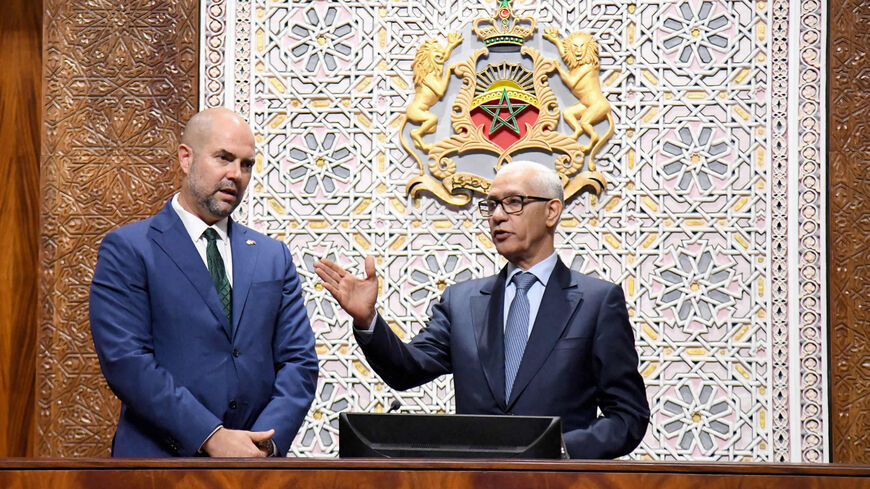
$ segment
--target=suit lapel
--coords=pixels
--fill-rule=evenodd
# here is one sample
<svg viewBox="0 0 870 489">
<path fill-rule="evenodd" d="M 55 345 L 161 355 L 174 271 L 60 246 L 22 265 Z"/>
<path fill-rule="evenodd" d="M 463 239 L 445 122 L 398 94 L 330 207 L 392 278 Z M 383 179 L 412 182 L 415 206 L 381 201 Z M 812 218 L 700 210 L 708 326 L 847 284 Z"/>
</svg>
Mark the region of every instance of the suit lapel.
<svg viewBox="0 0 870 489">
<path fill-rule="evenodd" d="M 195 247 L 183 223 L 172 208 L 171 201 L 153 218 L 151 228 L 158 232 L 151 233 L 153 239 L 156 243 L 178 267 L 182 274 L 186 276 L 213 314 L 221 323 L 229 338 L 230 333 L 229 324 L 219 298 L 212 279 L 205 264 Z"/>
<path fill-rule="evenodd" d="M 582 293 L 579 289 L 577 283 L 572 280 L 570 271 L 559 258 L 546 286 L 533 328 L 526 346 L 511 393 L 511 397 L 507 404 L 509 409 L 544 363 L 557 342 L 582 299 Z"/>
<path fill-rule="evenodd" d="M 504 363 L 503 303 L 506 272 L 506 266 L 493 280 L 489 281 L 481 288 L 480 293 L 471 297 L 471 312 L 472 320 L 475 330 L 478 352 L 486 379 L 493 396 L 502 410 L 506 409 Z"/>
<path fill-rule="evenodd" d="M 257 245 L 255 241 L 247 241 L 247 228 L 236 223 L 230 218 L 228 227 L 233 261 L 233 286 L 232 293 L 233 315 L 233 339 L 238 334 L 240 321 L 247 300 L 258 255 L 257 250 Z"/>
</svg>

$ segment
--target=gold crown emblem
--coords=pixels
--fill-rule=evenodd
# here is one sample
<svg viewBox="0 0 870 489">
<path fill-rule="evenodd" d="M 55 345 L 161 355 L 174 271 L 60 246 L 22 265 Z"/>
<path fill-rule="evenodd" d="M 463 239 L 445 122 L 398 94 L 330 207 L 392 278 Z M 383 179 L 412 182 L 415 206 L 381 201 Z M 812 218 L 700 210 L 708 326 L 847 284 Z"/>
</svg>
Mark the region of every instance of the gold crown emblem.
<svg viewBox="0 0 870 489">
<path fill-rule="evenodd" d="M 477 36 L 487 47 L 505 45 L 511 45 L 522 46 L 526 40 L 532 37 L 536 28 L 535 20 L 530 17 L 516 17 L 511 6 L 511 0 L 497 0 L 498 5 L 492 17 L 482 17 L 474 20 L 473 31 Z"/>
</svg>

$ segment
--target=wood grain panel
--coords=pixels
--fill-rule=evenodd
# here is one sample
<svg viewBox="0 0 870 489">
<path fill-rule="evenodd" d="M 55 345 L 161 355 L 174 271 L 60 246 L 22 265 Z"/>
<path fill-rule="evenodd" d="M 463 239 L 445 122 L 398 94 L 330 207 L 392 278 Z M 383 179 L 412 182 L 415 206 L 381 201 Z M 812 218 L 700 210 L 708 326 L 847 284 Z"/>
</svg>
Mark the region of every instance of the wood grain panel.
<svg viewBox="0 0 870 489">
<path fill-rule="evenodd" d="M 836 462 L 870 463 L 870 334 L 870 3 L 858 0 L 830 0 L 829 5 L 828 78 L 828 189 L 830 368 L 832 443 L 832 460 Z"/>
<path fill-rule="evenodd" d="M 286 459 L 232 461 L 183 459 L 170 461 L 140 460 L 112 460 L 73 462 L 54 461 L 0 462 L 0 484 L 4 487 L 73 489 L 99 487 L 122 487 L 126 489 L 167 488 L 174 487 L 214 489 L 245 487 L 267 487 L 377 489 L 447 488 L 454 489 L 570 488 L 645 489 L 685 489 L 702 487 L 706 489 L 841 489 L 870 488 L 870 468 L 853 466 L 738 464 L 668 464 L 664 463 L 555 461 L 551 462 L 490 462 L 378 460 L 336 460 Z"/>
<path fill-rule="evenodd" d="M 33 440 L 35 362 L 39 226 L 39 150 L 41 59 L 41 1 L 25 0 L 4 0 L 0 24 L 0 80 L 0 185 L 0 292 L 0 456 L 27 456 Z"/>
<path fill-rule="evenodd" d="M 41 184 L 41 265 L 37 363 L 37 454 L 44 456 L 91 456 L 108 455 L 119 406 L 101 374 L 88 327 L 88 291 L 99 243 L 108 230 L 155 213 L 175 189 L 180 175 L 174 168 L 174 153 L 182 123 L 195 113 L 197 104 L 198 26 L 198 2 L 194 0 L 44 0 L 44 82 Z"/>
</svg>

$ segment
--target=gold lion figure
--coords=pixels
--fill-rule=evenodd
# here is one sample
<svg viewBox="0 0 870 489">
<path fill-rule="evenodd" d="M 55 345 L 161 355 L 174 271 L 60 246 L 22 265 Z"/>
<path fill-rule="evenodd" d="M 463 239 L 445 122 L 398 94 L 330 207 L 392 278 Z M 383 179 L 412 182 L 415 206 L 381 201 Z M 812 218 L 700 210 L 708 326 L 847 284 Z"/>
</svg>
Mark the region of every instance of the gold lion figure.
<svg viewBox="0 0 870 489">
<path fill-rule="evenodd" d="M 411 137 L 416 147 L 423 151 L 428 152 L 432 146 L 424 143 L 422 139 L 423 135 L 435 132 L 438 120 L 437 116 L 430 112 L 429 108 L 444 96 L 453 70 L 452 66 L 448 67 L 446 73 L 442 74 L 444 64 L 456 46 L 462 42 L 462 34 L 454 33 L 449 33 L 447 39 L 447 47 L 442 47 L 441 43 L 434 39 L 425 40 L 418 50 L 412 63 L 412 68 L 414 76 L 415 94 L 413 99 L 406 109 L 406 118 L 405 122 L 410 121 L 421 126 L 410 131 Z"/>
<path fill-rule="evenodd" d="M 592 36 L 584 32 L 573 32 L 564 40 L 559 38 L 558 31 L 554 26 L 545 30 L 543 37 L 555 44 L 558 48 L 562 59 L 570 70 L 566 72 L 561 66 L 557 68 L 563 82 L 577 99 L 577 103 L 563 110 L 564 121 L 574 130 L 573 138 L 577 139 L 584 132 L 590 139 L 588 145 L 582 148 L 583 152 L 589 154 L 589 169 L 594 170 L 593 156 L 613 133 L 614 123 L 610 106 L 601 89 L 598 44 Z M 609 127 L 604 137 L 599 137 L 593 126 L 606 118 L 609 122 Z"/>
</svg>

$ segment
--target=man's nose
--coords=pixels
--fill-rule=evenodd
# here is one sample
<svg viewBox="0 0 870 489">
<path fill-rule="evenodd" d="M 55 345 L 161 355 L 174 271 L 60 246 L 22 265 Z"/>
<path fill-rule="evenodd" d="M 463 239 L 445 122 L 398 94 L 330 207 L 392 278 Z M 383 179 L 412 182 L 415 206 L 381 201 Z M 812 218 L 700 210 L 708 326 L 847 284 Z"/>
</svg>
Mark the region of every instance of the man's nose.
<svg viewBox="0 0 870 489">
<path fill-rule="evenodd" d="M 505 211 L 502 203 L 498 203 L 492 211 L 491 213 L 491 217 L 494 221 L 498 222 L 502 222 L 508 219 L 508 215 Z"/>
<path fill-rule="evenodd" d="M 240 178 L 241 174 L 241 163 L 238 159 L 229 164 L 226 168 L 226 174 L 228 178 L 236 180 Z"/>
</svg>

